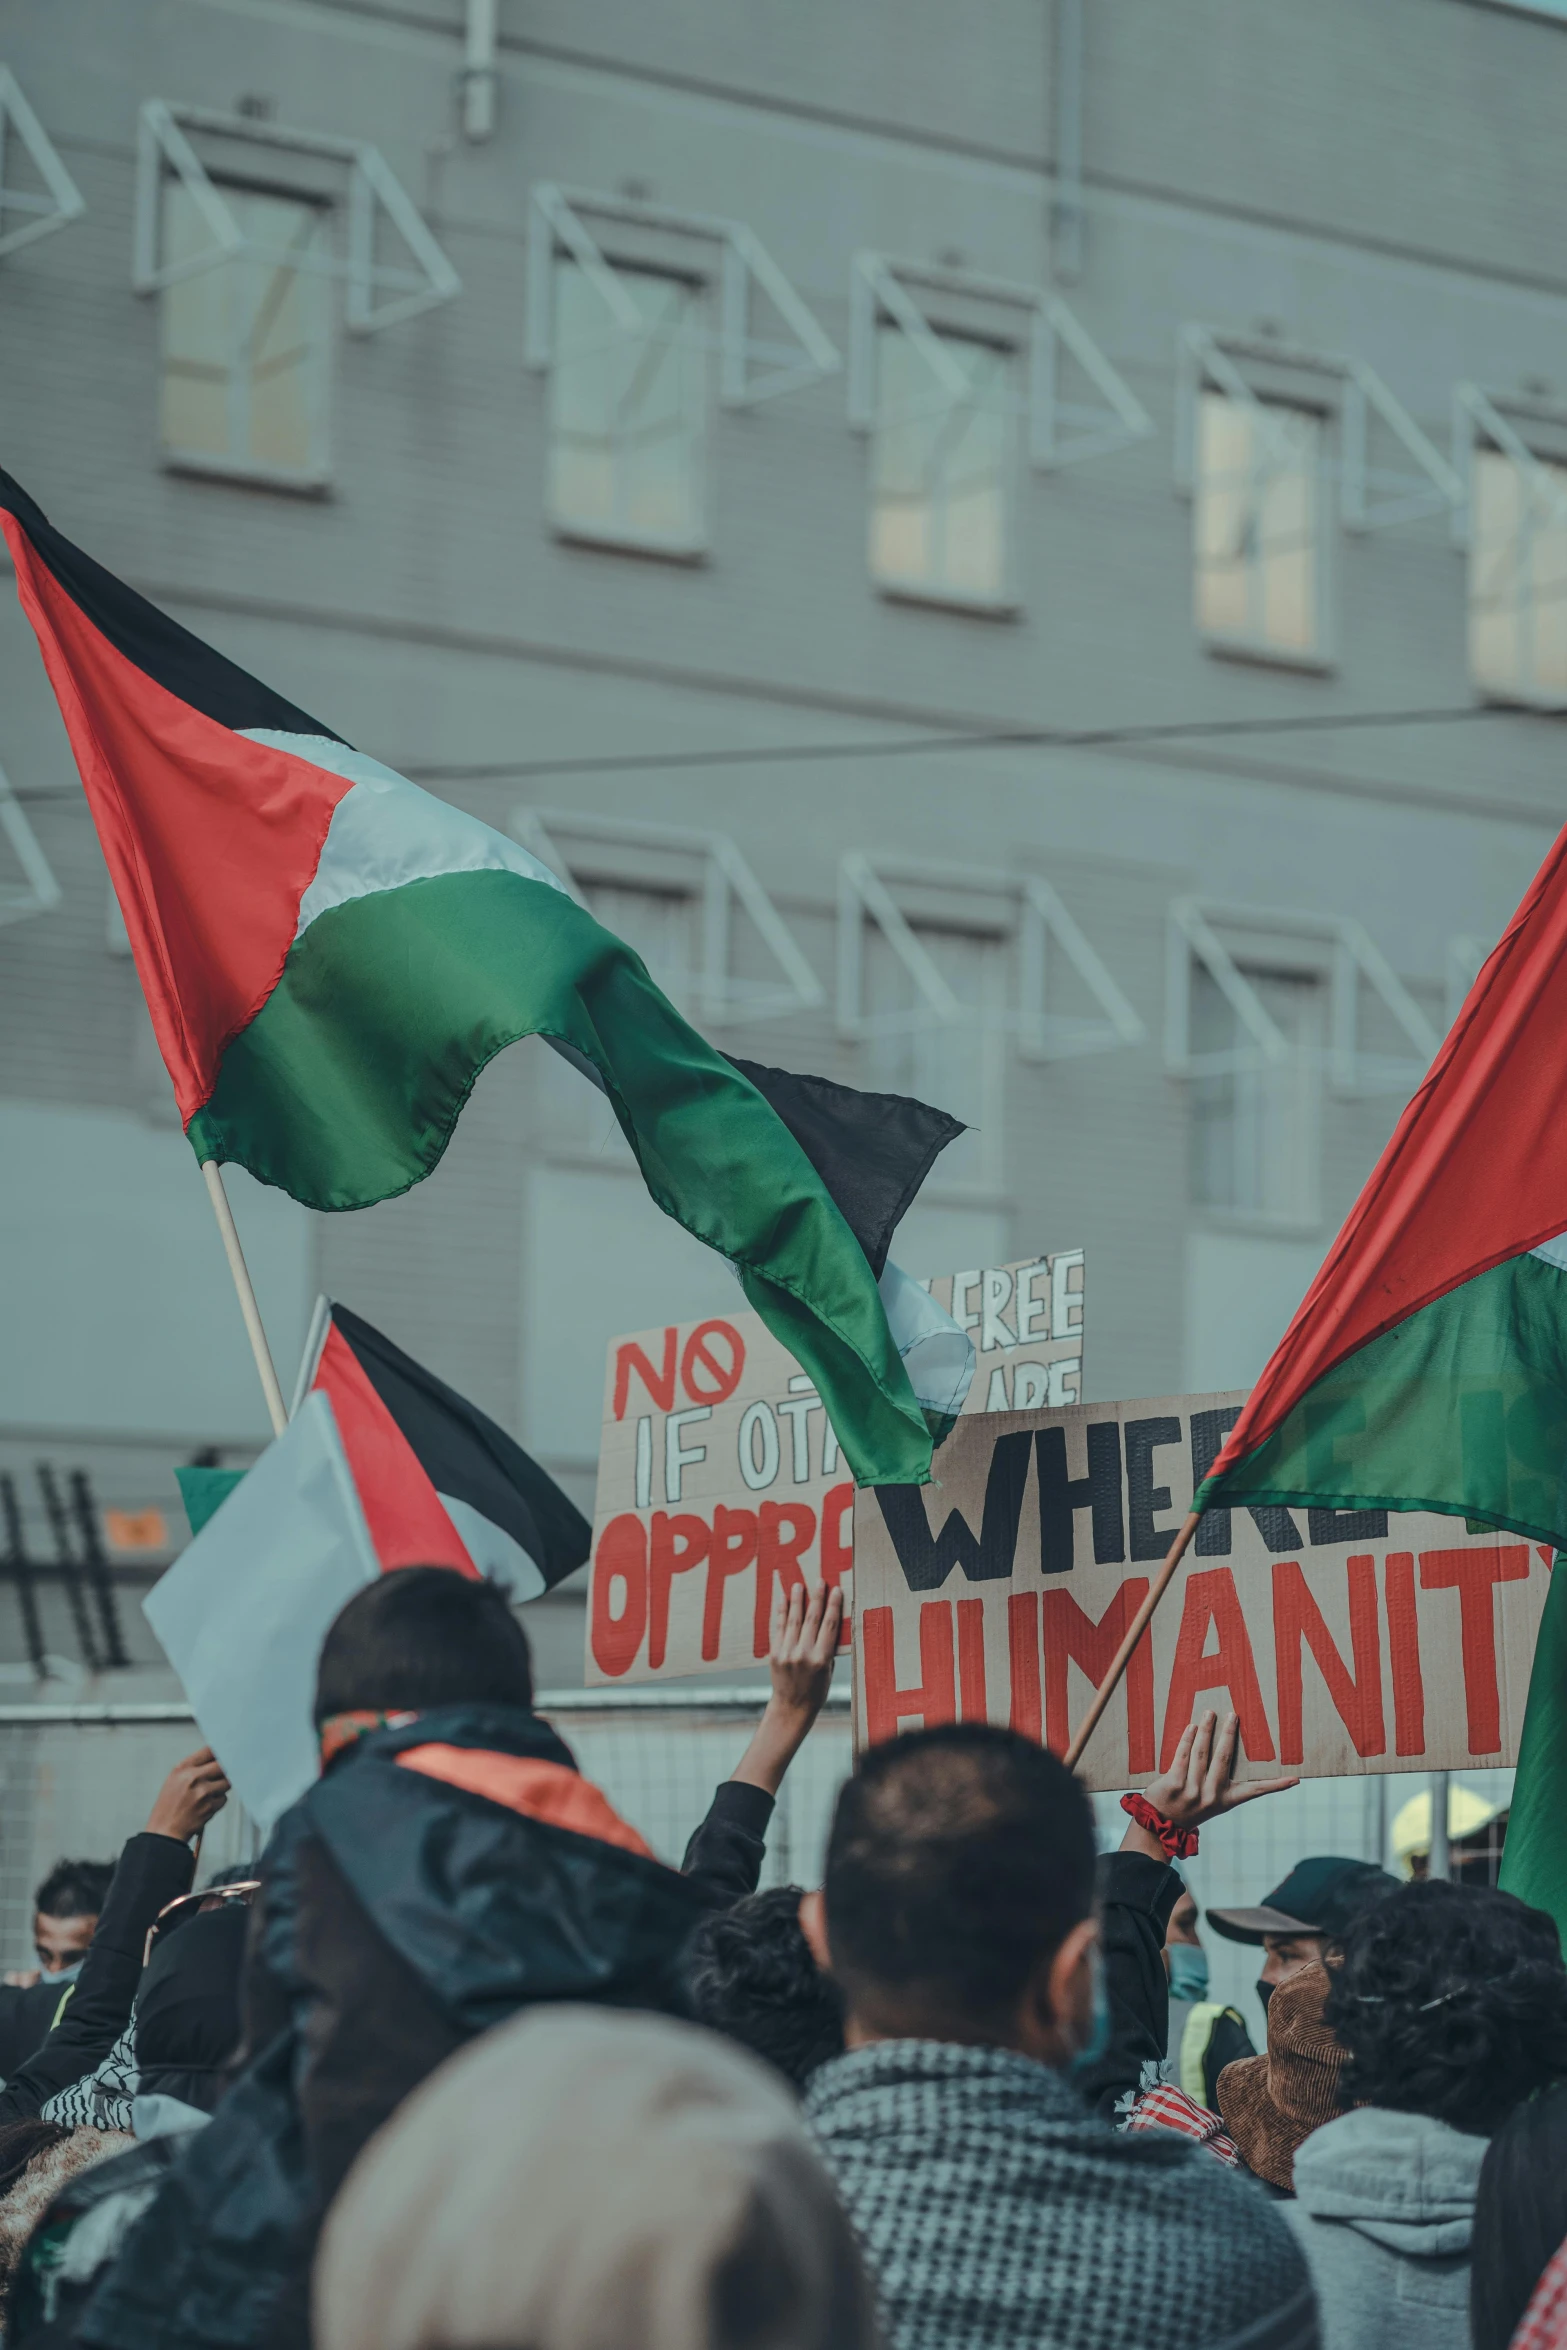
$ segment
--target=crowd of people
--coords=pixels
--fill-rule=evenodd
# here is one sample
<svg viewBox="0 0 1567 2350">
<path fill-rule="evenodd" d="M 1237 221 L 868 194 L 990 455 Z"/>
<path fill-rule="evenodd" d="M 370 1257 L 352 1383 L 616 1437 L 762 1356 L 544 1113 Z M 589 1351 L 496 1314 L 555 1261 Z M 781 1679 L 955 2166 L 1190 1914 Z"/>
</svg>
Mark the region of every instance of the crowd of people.
<svg viewBox="0 0 1567 2350">
<path fill-rule="evenodd" d="M 527 1638 L 499 1590 L 436 1568 L 385 1575 L 348 1604 L 324 1640 L 315 1699 L 322 1775 L 277 1826 L 255 1871 L 193 1887 L 193 1843 L 228 1791 L 209 1751 L 178 1764 L 115 1868 L 63 1861 L 37 1891 L 37 1968 L 0 1986 L 0 2291 L 9 2350 L 924 2350 L 1567 2350 L 1567 1974 L 1553 1921 L 1499 1891 L 1395 1877 L 1334 1855 L 1305 1859 L 1254 1908 L 1200 1912 L 1179 1870 L 1203 1825 L 1264 1790 L 1235 1787 L 1236 1719 L 1194 1722 L 1165 1772 L 1132 1798 L 1119 1850 L 1100 1854 L 1090 1799 L 1054 1754 L 1010 1731 L 973 1722 L 909 1734 L 864 1752 L 837 1799 L 821 1886 L 758 1889 L 774 1798 L 825 1697 L 840 1639 L 840 1596 L 794 1592 L 775 1631 L 771 1695 L 755 1736 L 674 1869 L 655 1857 L 535 1710 Z M 1239 2011 L 1208 1997 L 1205 1931 L 1258 1947 L 1267 2045 L 1254 2050 Z"/>
</svg>

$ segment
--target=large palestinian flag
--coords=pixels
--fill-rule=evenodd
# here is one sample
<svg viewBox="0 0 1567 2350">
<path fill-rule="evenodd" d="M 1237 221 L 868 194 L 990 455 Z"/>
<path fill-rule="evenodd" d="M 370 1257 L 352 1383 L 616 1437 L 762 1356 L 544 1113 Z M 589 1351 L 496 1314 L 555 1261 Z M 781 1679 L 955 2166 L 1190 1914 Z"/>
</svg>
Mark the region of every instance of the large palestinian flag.
<svg viewBox="0 0 1567 2350">
<path fill-rule="evenodd" d="M 407 1189 L 434 1169 L 478 1074 L 498 1050 L 531 1033 L 545 1036 L 603 1085 L 658 1206 L 735 1265 L 751 1305 L 813 1378 L 859 1482 L 925 1482 L 932 1439 L 891 1334 L 868 1258 L 807 1151 L 750 1078 L 696 1034 L 651 981 L 639 958 L 577 904 L 550 870 L 511 840 L 408 783 L 218 655 L 63 539 L 10 477 L 0 473 L 0 520 L 70 735 L 186 1132 L 201 1160 L 234 1161 L 316 1210 L 361 1208 Z"/>
<path fill-rule="evenodd" d="M 1196 1507 L 1299 1503 L 1342 1509 L 1427 1509 L 1460 1514 L 1567 1548 L 1567 832 L 1557 841 L 1470 995 L 1196 1497 Z"/>
</svg>

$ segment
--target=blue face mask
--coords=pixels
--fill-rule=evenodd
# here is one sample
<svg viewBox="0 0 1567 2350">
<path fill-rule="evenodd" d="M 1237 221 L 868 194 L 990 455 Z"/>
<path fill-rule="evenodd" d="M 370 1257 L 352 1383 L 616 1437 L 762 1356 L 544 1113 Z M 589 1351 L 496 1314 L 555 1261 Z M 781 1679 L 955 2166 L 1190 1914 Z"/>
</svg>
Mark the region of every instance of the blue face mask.
<svg viewBox="0 0 1567 2350">
<path fill-rule="evenodd" d="M 1193 2003 L 1206 2000 L 1209 1992 L 1209 1966 L 1206 1952 L 1195 1944 L 1167 1944 L 1170 1995 L 1173 1999 Z"/>
<path fill-rule="evenodd" d="M 1093 1962 L 1094 1988 L 1093 2021 L 1089 2040 L 1073 2057 L 1069 2071 L 1074 2078 L 1089 2072 L 1101 2062 L 1108 2050 L 1111 2030 L 1110 2008 L 1104 1982 L 1103 1966 L 1096 1953 Z"/>
</svg>

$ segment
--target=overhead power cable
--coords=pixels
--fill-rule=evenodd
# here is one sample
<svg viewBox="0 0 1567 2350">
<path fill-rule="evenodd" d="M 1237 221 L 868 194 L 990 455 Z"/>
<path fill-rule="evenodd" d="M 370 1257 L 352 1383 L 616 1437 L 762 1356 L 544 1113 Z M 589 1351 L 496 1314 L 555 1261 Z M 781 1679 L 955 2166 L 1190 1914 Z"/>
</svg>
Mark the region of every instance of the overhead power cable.
<svg viewBox="0 0 1567 2350">
<path fill-rule="evenodd" d="M 1076 729 L 1034 728 L 924 734 L 886 739 L 614 753 L 524 761 L 406 765 L 402 771 L 414 780 L 462 782 L 513 781 L 577 774 L 648 771 L 736 765 L 803 764 L 860 759 L 884 759 L 956 752 L 1079 747 L 1381 729 L 1473 722 L 1521 715 L 1515 708 L 1484 704 L 1461 707 L 1172 722 Z"/>
</svg>

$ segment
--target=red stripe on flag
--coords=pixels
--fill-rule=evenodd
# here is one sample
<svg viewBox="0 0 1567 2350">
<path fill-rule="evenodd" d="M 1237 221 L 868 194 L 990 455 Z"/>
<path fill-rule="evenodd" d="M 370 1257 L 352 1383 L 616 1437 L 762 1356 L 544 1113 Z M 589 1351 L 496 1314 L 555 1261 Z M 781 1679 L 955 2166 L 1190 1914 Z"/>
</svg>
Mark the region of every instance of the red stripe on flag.
<svg viewBox="0 0 1567 2350">
<path fill-rule="evenodd" d="M 1567 1098 L 1567 838 L 1561 834 L 1477 982 L 1209 1473 L 1216 1480 L 1273 1435 L 1311 1387 L 1364 1345 L 1462 1284 L 1567 1230 L 1567 1157 L 1561 1149 L 1562 1104 Z"/>
<path fill-rule="evenodd" d="M 351 784 L 296 755 L 254 742 L 200 713 L 134 665 L 100 633 L 37 555 L 19 522 L 0 512 L 0 523 L 15 563 L 19 595 L 34 628 L 62 711 L 182 1119 L 186 1123 L 212 1092 L 224 1048 L 255 1016 L 277 983 L 296 930 L 300 901 L 316 870 L 333 811 Z"/>
<path fill-rule="evenodd" d="M 445 1566 L 477 1578 L 478 1571 L 432 1483 L 341 1332 L 333 1326 L 323 1347 L 312 1385 L 327 1393 L 364 1511 L 371 1539 L 383 1570 L 416 1565 Z"/>
</svg>

